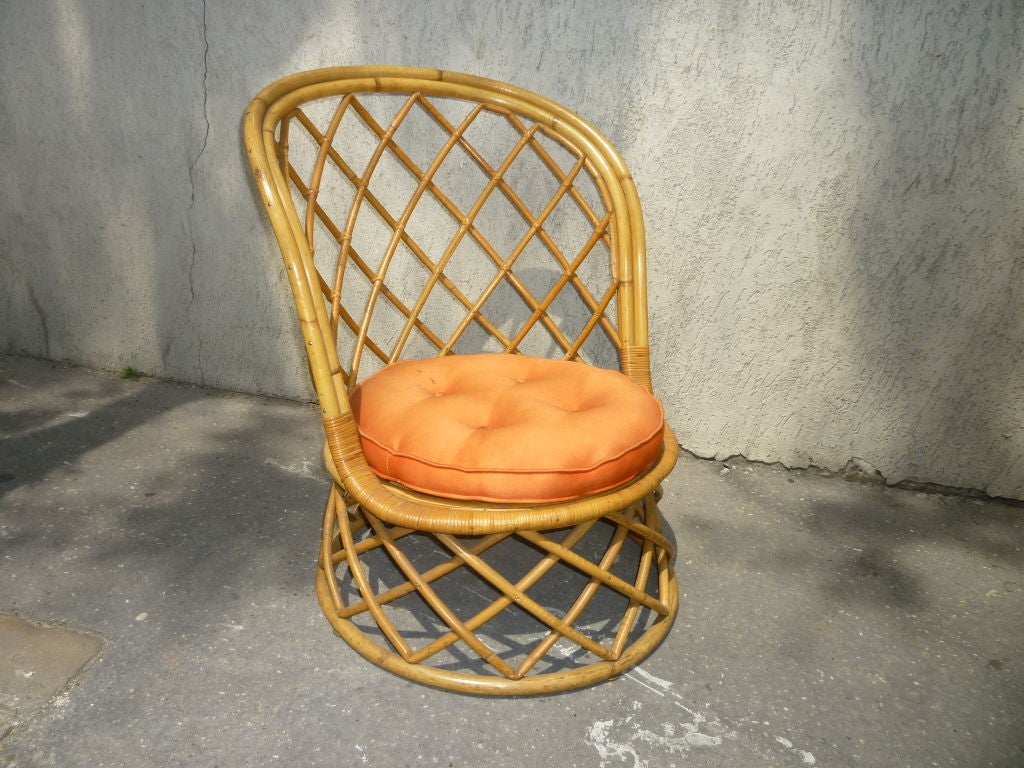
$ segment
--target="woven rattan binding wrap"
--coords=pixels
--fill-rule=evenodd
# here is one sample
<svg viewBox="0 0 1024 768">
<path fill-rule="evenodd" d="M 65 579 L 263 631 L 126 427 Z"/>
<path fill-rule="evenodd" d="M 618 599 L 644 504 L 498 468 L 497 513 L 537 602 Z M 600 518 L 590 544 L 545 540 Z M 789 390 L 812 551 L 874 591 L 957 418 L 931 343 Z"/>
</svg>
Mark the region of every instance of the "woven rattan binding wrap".
<svg viewBox="0 0 1024 768">
<path fill-rule="evenodd" d="M 509 85 L 458 73 L 399 67 L 348 67 L 301 73 L 274 83 L 256 96 L 245 116 L 245 142 L 253 173 L 284 258 L 327 437 L 325 457 L 335 485 L 328 500 L 317 581 L 319 599 L 334 628 L 360 653 L 394 672 L 441 687 L 490 694 L 523 694 L 579 687 L 619 673 L 650 653 L 671 625 L 678 597 L 670 562 L 673 549 L 661 531 L 657 487 L 676 461 L 678 445 L 666 426 L 664 455 L 644 476 L 609 492 L 563 503 L 508 505 L 434 498 L 381 482 L 365 462 L 347 395 L 364 375 L 397 359 L 475 351 L 538 354 L 617 367 L 650 391 L 644 230 L 636 190 L 625 164 L 602 134 L 557 103 Z M 490 648 L 480 633 L 510 612 L 521 611 L 548 633 L 516 664 Z M 393 604 L 417 595 L 449 632 L 417 651 L 388 616 Z M 430 586 L 467 570 L 491 586 L 498 596 L 487 608 L 466 620 Z M 562 568 L 584 576 L 587 584 L 560 617 L 535 601 L 527 593 Z M 573 626 L 604 591 L 620 595 L 626 606 L 607 644 Z M 484 557 L 514 542 L 542 558 L 525 577 L 512 582 Z M 461 672 L 429 664 L 454 642 L 478 655 L 491 674 Z M 431 540 L 449 559 L 422 574 L 405 554 L 404 543 L 420 537 Z M 376 553 L 385 556 L 405 581 L 376 594 L 362 563 Z M 594 662 L 563 670 L 548 651 L 564 640 L 594 658 Z M 597 562 L 576 552 L 601 527 L 612 535 Z M 638 568 L 626 578 L 614 574 L 629 547 L 636 547 Z M 352 622 L 369 613 L 384 645 Z"/>
</svg>

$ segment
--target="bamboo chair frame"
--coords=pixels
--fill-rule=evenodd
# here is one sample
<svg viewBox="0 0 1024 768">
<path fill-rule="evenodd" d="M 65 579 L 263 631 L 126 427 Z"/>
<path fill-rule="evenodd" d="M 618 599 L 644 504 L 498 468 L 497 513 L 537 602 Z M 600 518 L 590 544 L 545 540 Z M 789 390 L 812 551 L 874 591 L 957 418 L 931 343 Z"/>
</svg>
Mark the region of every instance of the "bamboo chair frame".
<svg viewBox="0 0 1024 768">
<path fill-rule="evenodd" d="M 560 503 L 512 505 L 434 498 L 380 480 L 366 464 L 348 398 L 366 353 L 386 364 L 402 357 L 412 335 L 427 339 L 439 355 L 451 354 L 469 327 L 485 330 L 505 352 L 516 354 L 534 327 L 548 334 L 566 359 L 581 359 L 581 348 L 593 332 L 602 334 L 617 348 L 620 371 L 650 390 L 644 231 L 638 195 L 624 162 L 599 131 L 557 103 L 510 85 L 469 75 L 407 67 L 363 66 L 316 70 L 284 78 L 258 93 L 244 116 L 244 141 L 254 177 L 285 263 L 326 434 L 324 460 L 333 480 L 325 512 L 316 582 L 319 603 L 336 632 L 369 661 L 415 681 L 455 691 L 491 695 L 539 694 L 578 688 L 619 675 L 651 653 L 665 636 L 678 610 L 678 589 L 672 568 L 673 546 L 663 533 L 659 511 L 660 483 L 676 463 L 678 444 L 666 424 L 663 454 L 657 464 L 639 478 L 611 491 Z M 478 213 L 493 193 L 502 196 L 523 220 L 527 234 L 505 255 L 477 227 Z M 427 168 L 422 167 L 396 141 L 396 132 L 412 111 L 421 110 L 446 132 L 444 145 Z M 423 197 L 435 201 L 453 220 L 456 232 L 440 255 L 426 252 L 407 229 L 410 215 Z M 467 210 L 441 189 L 437 172 L 451 152 L 458 151 L 487 176 L 485 188 Z M 484 628 L 497 618 L 513 621 L 524 613 L 544 634 L 515 664 L 489 646 Z M 508 180 L 509 167 L 532 152 L 558 188 L 537 214 Z M 516 262 L 529 241 L 540 242 L 562 274 L 545 296 L 535 297 L 516 273 Z M 490 163 L 466 136 L 480 114 L 504 119 L 519 138 L 500 164 Z M 416 649 L 388 612 L 392 604 L 413 594 L 423 601 L 442 630 Z M 478 299 L 459 286 L 452 255 L 465 239 L 490 259 L 496 272 Z M 461 617 L 456 602 L 442 599 L 434 585 L 457 573 L 472 573 L 494 593 L 485 608 Z M 401 215 L 393 215 L 374 192 L 372 178 L 387 157 L 411 177 L 416 189 Z M 577 253 L 564 253 L 545 227 L 554 209 L 568 203 L 585 216 L 593 231 Z M 387 271 L 400 248 L 409 250 L 429 273 L 415 302 L 405 302 L 387 281 Z M 570 569 L 587 582 L 565 608 L 550 609 L 530 592 L 557 569 Z M 515 333 L 504 332 L 483 308 L 499 286 L 510 286 L 529 311 L 529 317 Z M 352 166 L 338 149 L 343 122 L 357 119 L 377 140 L 364 172 Z M 423 320 L 422 312 L 432 290 L 443 291 L 466 312 L 452 333 L 440 334 Z M 345 177 L 355 190 L 345 220 L 339 223 L 326 212 L 319 196 L 327 168 Z M 625 604 L 602 640 L 577 623 L 602 591 Z M 371 210 L 389 232 L 377 265 L 354 245 L 356 221 Z M 591 315 L 575 336 L 561 329 L 549 309 L 562 290 L 573 291 Z M 505 575 L 485 557 L 511 541 L 539 560 L 519 576 Z M 389 349 L 369 331 L 375 308 L 385 303 L 401 312 L 403 327 Z M 579 276 L 582 262 L 607 252 L 611 276 L 607 289 L 594 293 Z M 311 174 L 305 178 L 290 162 L 289 143 L 297 130 L 318 147 Z M 414 563 L 403 546 L 410 536 L 431 539 L 446 556 L 426 569 Z M 344 305 L 346 270 L 359 271 L 371 287 L 362 312 Z M 385 556 L 405 581 L 377 589 L 364 563 L 371 556 Z M 389 124 L 378 122 L 362 102 L 381 93 L 404 97 Z M 327 247 L 338 254 L 333 275 L 317 267 L 317 229 L 331 233 Z M 482 672 L 454 668 L 437 660 L 455 648 L 476 654 Z M 577 549 L 599 527 L 613 531 L 602 553 L 588 558 Z M 452 98 L 473 106 L 460 124 L 452 123 L 436 104 Z M 318 124 L 304 109 L 311 101 L 337 100 L 328 124 Z M 579 190 L 585 174 L 600 192 L 601 211 Z M 354 337 L 351 356 L 343 365 L 338 342 L 342 331 Z M 627 575 L 615 575 L 627 545 L 636 553 Z M 550 148 L 561 147 L 575 158 L 567 170 Z M 354 623 L 370 615 L 375 632 Z M 552 650 L 568 643 L 570 653 Z"/>
</svg>

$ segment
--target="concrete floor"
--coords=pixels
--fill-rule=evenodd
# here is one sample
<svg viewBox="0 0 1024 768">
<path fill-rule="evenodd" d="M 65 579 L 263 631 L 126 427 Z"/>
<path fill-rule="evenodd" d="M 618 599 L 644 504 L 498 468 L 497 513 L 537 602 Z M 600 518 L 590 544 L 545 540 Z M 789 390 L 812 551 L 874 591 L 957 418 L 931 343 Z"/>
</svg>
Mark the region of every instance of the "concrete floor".
<svg viewBox="0 0 1024 768">
<path fill-rule="evenodd" d="M 18 357 L 0 358 L 0 615 L 0 766 L 607 766 L 872 766 L 1024 766 L 1024 510 L 1020 505 L 889 489 L 771 467 L 684 460 L 668 482 L 662 508 L 680 550 L 677 561 L 683 594 L 679 619 L 663 645 L 640 667 L 616 680 L 576 693 L 529 699 L 484 699 L 438 692 L 397 678 L 365 662 L 336 637 L 318 610 L 312 578 L 325 487 L 317 413 L 308 405 L 104 374 Z M 51 627 L 82 651 L 57 683 L 22 684 L 57 670 L 50 646 L 23 638 Z"/>
</svg>

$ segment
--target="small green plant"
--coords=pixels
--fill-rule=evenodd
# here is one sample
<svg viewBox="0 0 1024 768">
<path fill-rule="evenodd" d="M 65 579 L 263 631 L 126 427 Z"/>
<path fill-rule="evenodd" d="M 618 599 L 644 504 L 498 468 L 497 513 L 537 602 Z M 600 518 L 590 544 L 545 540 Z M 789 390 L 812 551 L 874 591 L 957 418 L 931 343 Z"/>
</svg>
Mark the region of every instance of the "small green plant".
<svg viewBox="0 0 1024 768">
<path fill-rule="evenodd" d="M 120 378 L 137 381 L 143 374 L 131 366 L 126 366 L 120 371 Z"/>
</svg>

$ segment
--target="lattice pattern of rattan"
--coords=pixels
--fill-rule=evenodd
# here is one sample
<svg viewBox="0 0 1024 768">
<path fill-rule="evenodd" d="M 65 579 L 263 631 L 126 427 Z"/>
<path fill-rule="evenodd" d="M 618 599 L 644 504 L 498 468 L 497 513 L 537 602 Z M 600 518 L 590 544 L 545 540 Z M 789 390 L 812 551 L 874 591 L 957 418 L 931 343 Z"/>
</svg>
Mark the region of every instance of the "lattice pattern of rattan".
<svg viewBox="0 0 1024 768">
<path fill-rule="evenodd" d="M 474 653 L 454 655 L 456 659 L 476 658 L 489 665 L 491 673 L 520 681 L 543 659 L 550 675 L 553 659 L 567 658 L 577 665 L 587 653 L 595 661 L 617 661 L 638 632 L 646 629 L 642 616 L 652 620 L 668 616 L 672 608 L 656 596 L 670 594 L 672 546 L 659 531 L 659 517 L 653 496 L 599 519 L 587 521 L 555 536 L 549 532 L 521 531 L 466 538 L 443 534 L 427 534 L 388 525 L 365 513 L 335 489 L 331 492 L 322 542 L 320 584 L 325 585 L 337 619 L 348 620 L 368 612 L 395 653 L 410 664 L 438 663 L 439 655 L 461 641 Z M 407 627 L 397 628 L 390 607 L 413 593 L 422 599 L 415 604 L 430 617 L 418 621 L 443 627 L 443 633 L 419 632 L 430 639 L 419 648 L 413 648 L 407 638 L 416 632 Z M 445 601 L 438 593 L 437 585 L 463 567 L 479 578 L 473 591 L 479 597 L 491 594 L 471 608 L 472 615 L 458 616 L 455 606 L 465 606 L 466 598 Z M 524 612 L 541 631 L 501 653 L 493 647 L 508 642 L 508 632 L 485 635 L 488 624 L 498 616 L 508 622 L 508 608 Z M 433 558 L 424 565 L 414 564 L 408 542 L 399 547 L 396 542 L 411 536 L 423 536 L 439 544 Z M 583 630 L 580 619 L 602 591 L 611 592 L 619 601 L 603 600 L 600 625 Z M 532 595 L 550 574 L 556 591 L 555 601 L 568 608 L 550 609 Z M 383 578 L 368 563 L 374 550 L 382 550 L 394 567 L 396 578 Z M 582 540 L 597 527 L 610 528 L 611 538 L 589 552 L 578 552 Z M 516 538 L 519 546 L 512 555 L 489 557 L 502 544 Z M 575 584 L 565 577 L 565 565 L 584 577 Z M 626 573 L 614 573 L 621 563 Z M 557 643 L 560 653 L 550 654 Z"/>
<path fill-rule="evenodd" d="M 616 366 L 620 340 L 610 313 L 619 286 L 610 255 L 615 235 L 602 184 L 583 156 L 551 130 L 494 105 L 466 105 L 461 115 L 448 116 L 437 103 L 451 100 L 412 95 L 349 95 L 320 107 L 319 126 L 309 107 L 294 110 L 281 124 L 277 142 L 278 159 L 293 187 L 306 239 L 315 257 L 320 288 L 329 308 L 328 317 L 338 345 L 343 379 L 351 387 L 358 381 L 365 350 L 371 352 L 372 368 L 402 357 L 465 351 L 520 351 L 579 360 L 595 328 L 600 328 L 587 362 Z M 462 196 L 467 168 L 476 168 L 477 196 Z M 469 255 L 490 266 L 491 274 L 469 264 Z M 487 146 L 500 145 L 498 153 L 474 145 L 474 132 Z M 459 185 L 446 190 L 446 177 L 460 172 Z M 321 193 L 329 187 L 331 199 L 344 201 L 332 208 Z M 399 144 L 404 129 L 413 150 Z M 369 107 L 385 114 L 378 120 Z"/>
</svg>

